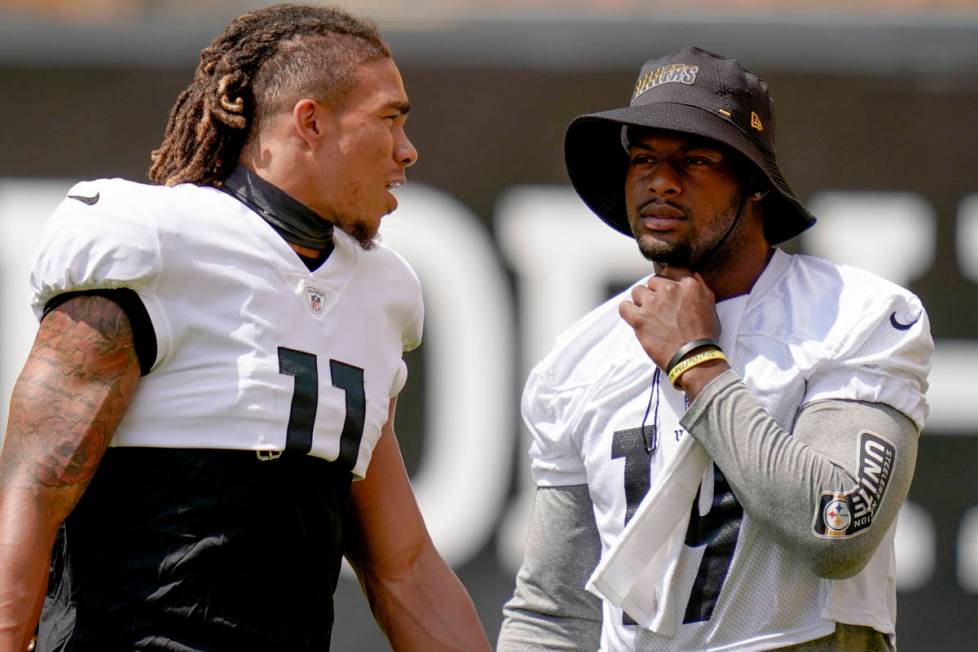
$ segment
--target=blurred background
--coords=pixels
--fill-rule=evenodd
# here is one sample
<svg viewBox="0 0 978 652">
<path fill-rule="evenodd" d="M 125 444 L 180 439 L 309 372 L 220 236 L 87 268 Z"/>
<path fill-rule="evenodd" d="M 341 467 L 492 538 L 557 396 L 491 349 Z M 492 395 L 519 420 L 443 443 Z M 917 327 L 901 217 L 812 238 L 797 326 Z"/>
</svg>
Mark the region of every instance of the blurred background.
<svg viewBox="0 0 978 652">
<path fill-rule="evenodd" d="M 342 6 L 377 21 L 392 46 L 413 104 L 408 132 L 421 154 L 397 212 L 384 220 L 383 237 L 413 263 L 424 285 L 428 313 L 424 347 L 410 355 L 411 380 L 399 404 L 398 431 L 409 470 L 434 539 L 469 589 L 494 642 L 521 552 L 529 493 L 525 436 L 518 417 L 519 393 L 528 370 L 567 324 L 647 270 L 632 243 L 591 216 L 568 187 L 562 156 L 563 131 L 572 116 L 627 104 L 637 71 L 645 60 L 691 44 L 737 58 L 769 82 L 778 106 L 778 153 L 784 173 L 821 221 L 786 247 L 866 267 L 918 292 L 929 312 L 937 347 L 929 395 L 932 412 L 921 442 L 917 475 L 898 527 L 899 644 L 902 650 L 973 650 L 978 629 L 978 196 L 978 0 L 827 0 L 795 3 L 775 0 L 413 0 L 360 0 Z M 150 150 L 158 145 L 172 101 L 191 78 L 199 53 L 233 16 L 265 3 L 221 0 L 0 0 L 0 386 L 3 408 L 36 328 L 26 304 L 28 260 L 43 221 L 74 181 L 101 176 L 145 180 Z M 345 577 L 338 588 L 333 650 L 387 650 L 353 578 Z"/>
</svg>

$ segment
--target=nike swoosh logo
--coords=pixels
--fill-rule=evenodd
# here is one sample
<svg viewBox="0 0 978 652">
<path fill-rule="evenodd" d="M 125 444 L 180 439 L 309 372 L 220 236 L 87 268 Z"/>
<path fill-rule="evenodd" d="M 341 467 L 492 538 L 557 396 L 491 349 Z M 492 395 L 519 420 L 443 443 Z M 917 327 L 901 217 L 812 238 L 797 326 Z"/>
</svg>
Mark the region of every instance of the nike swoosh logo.
<svg viewBox="0 0 978 652">
<path fill-rule="evenodd" d="M 94 205 L 99 201 L 100 197 L 100 193 L 97 192 L 94 196 L 72 195 L 68 195 L 68 198 L 74 199 L 82 203 L 90 206 Z"/>
<path fill-rule="evenodd" d="M 900 322 L 896 319 L 896 313 L 895 311 L 890 314 L 890 322 L 893 327 L 898 330 L 909 330 L 920 318 L 920 314 L 910 322 L 905 324 Z"/>
</svg>

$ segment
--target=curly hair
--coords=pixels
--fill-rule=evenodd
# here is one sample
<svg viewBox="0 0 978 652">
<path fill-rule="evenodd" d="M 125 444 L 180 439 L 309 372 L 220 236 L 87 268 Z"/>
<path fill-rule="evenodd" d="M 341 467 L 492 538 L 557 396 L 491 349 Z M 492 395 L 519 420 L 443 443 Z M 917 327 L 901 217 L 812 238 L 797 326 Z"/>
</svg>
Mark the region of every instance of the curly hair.
<svg viewBox="0 0 978 652">
<path fill-rule="evenodd" d="M 260 9 L 235 18 L 210 45 L 202 51 L 193 81 L 178 97 L 170 113 L 162 143 L 151 155 L 150 180 L 170 186 L 186 182 L 219 187 L 237 163 L 243 147 L 260 129 L 267 117 L 305 97 L 339 104 L 355 84 L 357 68 L 365 62 L 392 56 L 374 24 L 332 7 L 283 4 Z"/>
</svg>

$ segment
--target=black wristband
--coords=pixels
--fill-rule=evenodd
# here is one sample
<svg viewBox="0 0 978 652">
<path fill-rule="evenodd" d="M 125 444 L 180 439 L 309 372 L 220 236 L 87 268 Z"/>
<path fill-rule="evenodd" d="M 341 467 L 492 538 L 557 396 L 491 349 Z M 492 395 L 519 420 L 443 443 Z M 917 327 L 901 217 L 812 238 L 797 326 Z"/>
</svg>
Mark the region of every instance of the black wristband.
<svg viewBox="0 0 978 652">
<path fill-rule="evenodd" d="M 718 342 L 711 338 L 704 338 L 690 341 L 680 347 L 672 357 L 666 367 L 665 371 L 667 375 L 672 371 L 675 366 L 685 358 L 688 354 L 697 349 L 706 347 L 710 347 L 722 350 Z"/>
</svg>

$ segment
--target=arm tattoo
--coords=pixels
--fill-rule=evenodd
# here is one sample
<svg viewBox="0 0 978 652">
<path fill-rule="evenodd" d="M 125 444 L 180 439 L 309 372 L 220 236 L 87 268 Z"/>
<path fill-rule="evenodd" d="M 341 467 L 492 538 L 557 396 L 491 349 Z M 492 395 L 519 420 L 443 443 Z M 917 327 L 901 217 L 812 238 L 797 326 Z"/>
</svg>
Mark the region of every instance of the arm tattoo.
<svg viewBox="0 0 978 652">
<path fill-rule="evenodd" d="M 72 509 L 92 478 L 104 452 L 132 399 L 139 376 L 139 364 L 128 319 L 123 311 L 115 302 L 100 296 L 82 296 L 70 300 L 50 312 L 42 323 L 27 363 L 17 382 L 11 402 L 8 428 L 0 464 L 0 483 L 13 482 L 47 502 L 47 506 L 63 518 Z"/>
</svg>

